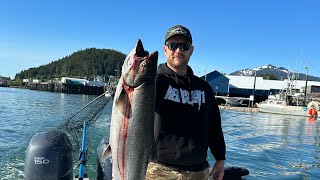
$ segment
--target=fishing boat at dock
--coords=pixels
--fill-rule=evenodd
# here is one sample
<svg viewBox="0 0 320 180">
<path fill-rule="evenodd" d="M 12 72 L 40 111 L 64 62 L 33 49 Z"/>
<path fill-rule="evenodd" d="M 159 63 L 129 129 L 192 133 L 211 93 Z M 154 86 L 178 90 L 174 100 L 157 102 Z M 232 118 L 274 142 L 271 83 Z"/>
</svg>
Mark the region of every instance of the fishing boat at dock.
<svg viewBox="0 0 320 180">
<path fill-rule="evenodd" d="M 273 97 L 269 98 L 265 101 L 262 102 L 256 105 L 258 106 L 260 112 L 271 113 L 287 115 L 306 116 L 310 116 L 310 114 L 308 113 L 311 108 L 311 107 L 313 104 L 318 112 L 319 110 L 319 102 L 313 101 L 309 102 L 307 106 L 298 105 L 292 105 L 288 104 L 286 100 L 278 99 L 273 99 L 271 98 Z"/>
<path fill-rule="evenodd" d="M 306 116 L 310 116 L 309 111 L 313 105 L 318 112 L 320 103 L 317 101 L 312 101 L 308 102 L 306 101 L 306 97 L 304 93 L 295 92 L 294 88 L 296 85 L 294 79 L 289 77 L 287 82 L 282 90 L 277 94 L 274 95 L 270 94 L 266 100 L 256 104 L 259 109 L 260 112 L 271 113 L 286 115 Z"/>
</svg>

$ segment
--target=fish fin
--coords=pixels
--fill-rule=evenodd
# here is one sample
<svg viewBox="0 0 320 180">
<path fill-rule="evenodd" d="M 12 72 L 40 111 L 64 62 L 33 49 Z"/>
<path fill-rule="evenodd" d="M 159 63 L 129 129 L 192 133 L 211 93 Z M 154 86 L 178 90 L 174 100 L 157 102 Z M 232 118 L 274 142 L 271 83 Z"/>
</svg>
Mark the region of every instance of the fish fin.
<svg viewBox="0 0 320 180">
<path fill-rule="evenodd" d="M 131 105 L 128 94 L 125 90 L 126 89 L 122 88 L 121 91 L 120 95 L 118 97 L 115 102 L 116 104 L 117 109 L 119 109 L 122 114 L 127 118 L 130 118 L 132 113 L 131 114 L 132 108 L 131 110 Z"/>
<path fill-rule="evenodd" d="M 158 51 L 153 52 L 151 55 L 150 53 L 150 58 L 149 56 L 151 62 L 152 61 L 158 61 Z"/>
<path fill-rule="evenodd" d="M 115 105 L 118 104 L 119 99 L 123 90 L 124 90 L 123 86 L 119 86 L 119 83 L 118 85 L 116 91 L 116 93 L 114 97 L 114 103 Z M 122 92 L 119 94 L 118 96 L 118 92 Z M 120 80 L 121 81 L 122 81 L 121 77 Z M 120 83 L 122 82 L 118 82 Z"/>
<path fill-rule="evenodd" d="M 111 157 L 111 147 L 109 143 L 106 147 L 105 145 L 105 149 L 104 149 L 101 157 L 101 161 L 103 161 L 110 157 Z"/>
</svg>

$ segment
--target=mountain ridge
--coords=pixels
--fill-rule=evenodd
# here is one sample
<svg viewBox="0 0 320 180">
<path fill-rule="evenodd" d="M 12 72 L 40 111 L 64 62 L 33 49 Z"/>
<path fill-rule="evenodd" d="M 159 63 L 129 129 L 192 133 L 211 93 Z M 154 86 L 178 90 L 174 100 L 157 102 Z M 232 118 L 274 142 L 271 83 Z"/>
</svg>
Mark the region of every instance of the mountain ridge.
<svg viewBox="0 0 320 180">
<path fill-rule="evenodd" d="M 229 75 L 246 76 L 255 76 L 255 72 L 257 77 L 258 76 L 266 78 L 271 76 L 273 79 L 280 80 L 286 79 L 288 78 L 288 74 L 295 75 L 295 78 L 298 80 L 305 80 L 306 78 L 306 74 L 293 71 L 289 71 L 289 70 L 283 67 L 278 67 L 271 64 L 268 64 L 254 68 L 243 69 L 241 70 L 235 71 L 229 74 Z M 311 81 L 320 81 L 320 77 L 317 77 L 308 75 L 308 80 Z"/>
</svg>

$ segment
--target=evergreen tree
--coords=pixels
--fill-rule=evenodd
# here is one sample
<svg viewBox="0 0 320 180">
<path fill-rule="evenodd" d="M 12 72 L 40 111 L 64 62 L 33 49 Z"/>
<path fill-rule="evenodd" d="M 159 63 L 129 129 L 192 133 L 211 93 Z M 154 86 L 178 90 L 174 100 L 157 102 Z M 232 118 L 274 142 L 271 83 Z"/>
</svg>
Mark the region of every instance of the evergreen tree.
<svg viewBox="0 0 320 180">
<path fill-rule="evenodd" d="M 28 70 L 24 70 L 17 74 L 16 73 L 15 79 L 26 79 L 35 78 L 43 80 L 48 80 L 56 78 L 67 77 L 74 77 L 79 78 L 90 77 L 92 78 L 98 75 L 107 78 L 111 75 L 114 76 L 119 76 L 121 72 L 121 68 L 124 61 L 126 55 L 118 51 L 109 49 L 103 49 L 89 48 L 84 50 L 80 50 L 70 55 L 58 60 L 52 62 L 48 64 L 37 67 L 29 68 Z"/>
</svg>

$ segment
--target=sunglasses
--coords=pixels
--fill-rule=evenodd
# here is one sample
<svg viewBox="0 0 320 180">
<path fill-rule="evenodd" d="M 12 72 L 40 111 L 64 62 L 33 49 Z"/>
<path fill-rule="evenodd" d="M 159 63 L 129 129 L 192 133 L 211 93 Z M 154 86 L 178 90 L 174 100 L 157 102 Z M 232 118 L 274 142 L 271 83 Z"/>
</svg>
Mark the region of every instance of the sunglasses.
<svg viewBox="0 0 320 180">
<path fill-rule="evenodd" d="M 191 44 L 189 43 L 166 43 L 166 46 L 172 51 L 176 50 L 179 46 L 179 48 L 180 50 L 185 51 L 189 50 L 191 46 Z"/>
</svg>

